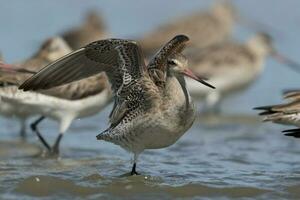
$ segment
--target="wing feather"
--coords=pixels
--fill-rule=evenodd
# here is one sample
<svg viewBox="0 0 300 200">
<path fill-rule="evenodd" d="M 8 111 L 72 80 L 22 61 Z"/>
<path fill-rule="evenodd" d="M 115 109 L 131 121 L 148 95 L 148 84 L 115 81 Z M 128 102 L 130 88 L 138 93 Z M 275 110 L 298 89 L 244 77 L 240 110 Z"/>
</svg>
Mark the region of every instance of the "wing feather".
<svg viewBox="0 0 300 200">
<path fill-rule="evenodd" d="M 114 91 L 118 91 L 122 84 L 129 81 L 125 78 L 131 77 L 136 79 L 141 77 L 141 74 L 144 68 L 144 62 L 140 48 L 134 41 L 117 39 L 110 39 L 106 40 L 102 40 L 94 42 L 55 61 L 44 68 L 23 83 L 19 88 L 26 91 L 31 90 L 48 89 L 75 81 L 80 80 L 105 71 L 107 74 L 110 82 L 112 83 Z"/>
</svg>

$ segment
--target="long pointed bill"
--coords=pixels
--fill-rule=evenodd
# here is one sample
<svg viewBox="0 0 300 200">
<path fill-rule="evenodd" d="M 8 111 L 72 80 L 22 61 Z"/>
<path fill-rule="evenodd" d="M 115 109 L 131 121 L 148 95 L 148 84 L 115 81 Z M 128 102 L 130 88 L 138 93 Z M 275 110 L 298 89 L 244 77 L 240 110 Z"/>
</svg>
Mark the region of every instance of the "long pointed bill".
<svg viewBox="0 0 300 200">
<path fill-rule="evenodd" d="M 14 70 L 12 65 L 6 64 L 2 62 L 0 62 L 0 69 L 4 71 L 16 71 Z"/>
<path fill-rule="evenodd" d="M 185 69 L 182 73 L 186 76 L 187 76 L 207 86 L 211 88 L 215 89 L 215 87 L 205 81 L 206 80 L 208 79 L 197 76 L 189 69 Z"/>
<path fill-rule="evenodd" d="M 6 64 L 2 62 L 0 62 L 0 70 L 8 72 L 19 72 L 24 73 L 35 74 L 36 72 L 29 70 L 21 68 L 18 68 L 13 65 L 9 64 Z"/>
<path fill-rule="evenodd" d="M 291 59 L 284 56 L 275 51 L 270 55 L 274 58 L 274 59 L 283 64 L 284 64 L 289 67 L 293 70 L 299 73 L 300 73 L 300 64 L 292 60 Z"/>
</svg>

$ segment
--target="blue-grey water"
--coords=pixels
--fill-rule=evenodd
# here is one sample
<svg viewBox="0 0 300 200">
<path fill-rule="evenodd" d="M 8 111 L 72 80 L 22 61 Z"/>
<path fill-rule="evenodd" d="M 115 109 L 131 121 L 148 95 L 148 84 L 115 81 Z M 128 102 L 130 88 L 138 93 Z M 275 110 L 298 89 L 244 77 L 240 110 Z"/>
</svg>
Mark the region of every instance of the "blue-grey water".
<svg viewBox="0 0 300 200">
<path fill-rule="evenodd" d="M 117 146 L 96 140 L 95 136 L 108 126 L 107 117 L 111 106 L 96 116 L 75 121 L 63 139 L 60 159 L 36 157 L 42 149 L 34 134 L 29 131 L 28 143 L 21 142 L 18 137 L 18 125 L 14 120 L 0 118 L 0 199 L 33 199 L 42 197 L 46 199 L 97 199 L 101 198 L 130 199 L 234 199 L 300 199 L 300 140 L 283 136 L 280 131 L 288 127 L 271 124 L 262 124 L 252 108 L 256 106 L 281 102 L 281 90 L 288 88 L 300 88 L 299 75 L 268 58 L 264 72 L 250 88 L 241 94 L 224 101 L 221 108 L 225 113 L 218 117 L 199 117 L 189 131 L 174 145 L 166 149 L 146 151 L 141 155 L 138 166 L 141 176 L 127 177 L 121 176 L 130 170 L 131 164 L 129 154 Z M 211 1 L 156 0 L 148 1 L 133 0 L 123 1 L 119 0 L 101 1 L 66 0 L 46 1 L 33 0 L 21 1 L 14 0 L 8 1 L 0 0 L 0 49 L 8 63 L 24 59 L 31 55 L 45 39 L 79 24 L 86 11 L 96 8 L 104 16 L 110 33 L 116 37 L 136 38 L 163 22 L 209 6 Z M 274 37 L 276 46 L 279 51 L 299 62 L 300 36 L 300 0 L 236 0 L 235 4 L 243 15 L 272 27 L 271 33 Z M 57 123 L 50 121 L 44 121 L 40 129 L 49 140 L 53 140 L 57 132 Z M 234 36 L 242 40 L 253 34 L 252 30 L 242 27 L 237 27 Z"/>
</svg>

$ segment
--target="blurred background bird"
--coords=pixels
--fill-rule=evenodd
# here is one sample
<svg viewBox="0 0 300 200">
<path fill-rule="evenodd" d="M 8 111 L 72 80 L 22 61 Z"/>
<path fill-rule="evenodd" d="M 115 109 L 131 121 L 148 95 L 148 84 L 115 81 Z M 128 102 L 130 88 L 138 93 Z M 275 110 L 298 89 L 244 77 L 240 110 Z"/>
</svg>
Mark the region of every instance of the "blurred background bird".
<svg viewBox="0 0 300 200">
<path fill-rule="evenodd" d="M 74 28 L 70 30 L 65 31 L 61 36 L 69 45 L 72 49 L 77 49 L 87 44 L 100 39 L 108 37 L 108 34 L 106 28 L 105 22 L 97 11 L 93 10 L 94 11 L 89 11 L 86 15 L 83 23 L 77 27 Z"/>
<path fill-rule="evenodd" d="M 49 63 L 54 61 L 72 51 L 70 48 L 62 39 L 58 37 L 54 37 L 49 39 L 43 43 L 37 52 L 32 56 L 26 60 L 17 62 L 9 66 L 19 69 L 25 69 L 34 72 L 38 71 Z M 0 115 L 7 117 L 13 117 L 17 118 L 21 125 L 20 131 L 20 135 L 24 138 L 26 133 L 26 122 L 28 118 L 32 115 L 25 112 L 20 108 L 13 105 L 9 99 L 4 100 L 5 98 L 0 95 L 1 99 L 0 110 Z M 7 95 L 13 95 L 18 92 L 16 87 L 32 75 L 31 73 L 24 73 L 0 72 L 0 79 L 2 84 L 1 88 L 2 94 Z"/>
<path fill-rule="evenodd" d="M 188 35 L 191 39 L 191 45 L 200 48 L 204 48 L 217 43 L 221 42 L 230 38 L 237 20 L 237 11 L 233 4 L 229 1 L 217 1 L 210 9 L 206 10 L 201 10 L 197 12 L 181 17 L 175 18 L 170 22 L 161 25 L 149 33 L 146 33 L 140 40 L 141 45 L 146 55 L 150 55 L 154 53 L 158 49 L 162 43 L 166 42 L 169 38 L 179 33 Z"/>
<path fill-rule="evenodd" d="M 210 79 L 211 82 L 216 86 L 216 90 L 212 91 L 200 86 L 194 84 L 194 82 L 188 79 L 187 82 L 187 86 L 192 96 L 196 98 L 200 98 L 204 99 L 205 103 L 204 107 L 207 111 L 218 112 L 220 111 L 220 101 L 224 99 L 224 97 L 231 95 L 244 90 L 254 83 L 259 76 L 263 71 L 265 64 L 266 57 L 271 56 L 280 62 L 291 67 L 298 67 L 300 70 L 300 65 L 280 54 L 276 51 L 273 45 L 273 41 L 270 35 L 265 33 L 258 33 L 250 38 L 243 44 L 238 42 L 230 41 L 216 44 L 204 49 L 195 48 L 191 48 L 187 55 L 191 58 L 190 65 L 193 70 L 199 74 Z"/>
<path fill-rule="evenodd" d="M 7 116 L 15 116 L 21 123 L 21 128 L 20 135 L 25 138 L 26 121 L 29 117 L 41 115 L 38 119 L 31 124 L 31 128 L 37 135 L 50 154 L 59 154 L 59 146 L 62 136 L 68 128 L 73 120 L 79 117 L 84 117 L 96 114 L 111 102 L 111 93 L 106 76 L 103 74 L 96 75 L 85 80 L 76 82 L 63 86 L 54 88 L 50 90 L 41 90 L 37 92 L 26 93 L 16 88 L 34 73 L 37 72 L 48 64 L 58 59 L 71 52 L 71 49 L 62 38 L 57 37 L 46 40 L 37 53 L 27 60 L 12 65 L 17 71 L 22 69 L 31 71 L 32 73 L 15 73 L 11 72 L 7 73 L 2 72 L 0 79 L 2 86 L 0 90 L 1 103 L 0 108 L 0 114 Z M 50 145 L 38 129 L 38 124 L 47 117 L 55 120 L 60 123 L 59 133 L 53 145 Z"/>
</svg>

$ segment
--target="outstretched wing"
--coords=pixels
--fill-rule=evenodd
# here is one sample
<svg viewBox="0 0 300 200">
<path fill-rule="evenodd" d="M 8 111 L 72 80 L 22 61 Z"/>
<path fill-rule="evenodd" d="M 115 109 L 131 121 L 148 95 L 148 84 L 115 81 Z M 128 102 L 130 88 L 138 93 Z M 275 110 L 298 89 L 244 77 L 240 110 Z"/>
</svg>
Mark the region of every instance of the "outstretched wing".
<svg viewBox="0 0 300 200">
<path fill-rule="evenodd" d="M 183 35 L 177 35 L 162 47 L 155 55 L 151 60 L 148 65 L 149 68 L 155 68 L 165 71 L 167 58 L 175 54 L 180 53 L 184 50 L 186 44 L 189 40 L 189 38 L 187 36 Z"/>
<path fill-rule="evenodd" d="M 188 36 L 182 35 L 177 35 L 164 45 L 155 55 L 150 61 L 147 68 L 148 70 L 149 75 L 154 82 L 157 86 L 164 85 L 166 77 L 166 71 L 167 61 L 170 57 L 180 53 L 184 50 L 186 44 L 189 40 Z"/>
<path fill-rule="evenodd" d="M 109 80 L 112 85 L 112 89 L 117 92 L 121 86 L 131 84 L 131 82 L 141 77 L 145 66 L 140 48 L 136 42 L 130 40 L 114 39 L 109 39 L 107 40 L 102 40 L 94 42 L 82 48 L 67 55 L 48 65 L 23 83 L 19 88 L 26 91 L 31 90 L 48 89 L 68 83 L 86 78 L 99 73 L 105 71 L 108 76 Z"/>
</svg>

